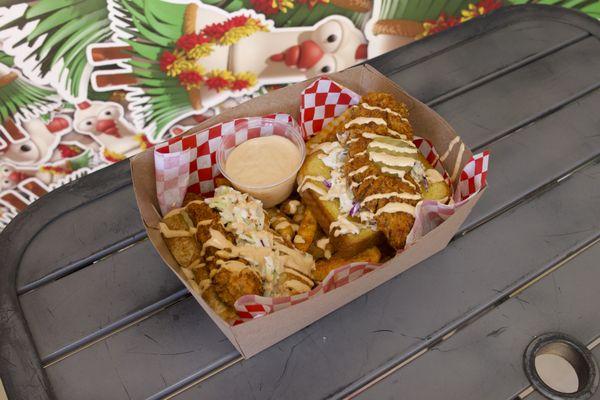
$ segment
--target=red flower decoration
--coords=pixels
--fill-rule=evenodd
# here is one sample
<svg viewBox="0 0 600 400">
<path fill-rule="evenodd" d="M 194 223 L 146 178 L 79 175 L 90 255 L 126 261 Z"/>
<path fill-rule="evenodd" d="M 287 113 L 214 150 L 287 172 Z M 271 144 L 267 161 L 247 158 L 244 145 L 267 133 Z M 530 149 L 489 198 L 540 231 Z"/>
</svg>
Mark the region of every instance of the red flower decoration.
<svg viewBox="0 0 600 400">
<path fill-rule="evenodd" d="M 160 61 L 159 59 L 160 69 L 164 72 L 166 72 L 168 67 L 176 61 L 176 56 L 170 52 L 166 50 L 165 50 L 161 56 Z"/>
<path fill-rule="evenodd" d="M 481 0 L 475 5 L 479 8 L 480 7 L 484 9 L 484 14 L 500 8 L 503 6 L 502 2 L 498 0 Z"/>
<path fill-rule="evenodd" d="M 189 52 L 191 50 L 196 46 L 209 42 L 209 40 L 206 36 L 201 33 L 199 34 L 191 33 L 189 34 L 184 34 L 178 39 L 176 43 L 177 47 Z"/>
<path fill-rule="evenodd" d="M 216 39 L 217 40 L 224 36 L 230 29 L 238 27 L 245 25 L 249 18 L 249 17 L 244 15 L 240 15 L 230 18 L 230 19 L 220 23 L 216 23 L 208 25 L 204 28 L 201 33 L 211 39 Z"/>
<path fill-rule="evenodd" d="M 437 20 L 429 20 L 424 22 L 429 25 L 427 34 L 430 35 L 441 32 L 451 27 L 458 25 L 460 22 L 460 18 L 449 15 L 445 13 L 441 13 Z"/>
<path fill-rule="evenodd" d="M 273 7 L 273 1 L 271 0 L 250 0 L 250 3 L 255 10 L 262 13 L 266 15 L 271 15 L 276 14 L 280 11 L 278 9 Z"/>
<path fill-rule="evenodd" d="M 213 90 L 220 91 L 227 88 L 229 85 L 229 81 L 219 76 L 215 76 L 213 77 L 207 78 L 205 82 L 208 87 Z"/>
<path fill-rule="evenodd" d="M 299 0 L 299 3 L 304 4 L 308 4 L 308 6 L 310 9 L 314 8 L 317 4 L 321 4 L 326 5 L 329 3 L 329 0 Z"/>
<path fill-rule="evenodd" d="M 199 73 L 195 71 L 182 71 L 179 75 L 178 77 L 181 84 L 186 86 L 191 85 L 196 85 L 200 83 L 204 80 L 204 77 Z"/>
<path fill-rule="evenodd" d="M 247 80 L 238 79 L 238 80 L 233 81 L 230 86 L 230 89 L 234 91 L 238 90 L 242 90 L 247 88 L 251 85 L 250 84 Z"/>
</svg>

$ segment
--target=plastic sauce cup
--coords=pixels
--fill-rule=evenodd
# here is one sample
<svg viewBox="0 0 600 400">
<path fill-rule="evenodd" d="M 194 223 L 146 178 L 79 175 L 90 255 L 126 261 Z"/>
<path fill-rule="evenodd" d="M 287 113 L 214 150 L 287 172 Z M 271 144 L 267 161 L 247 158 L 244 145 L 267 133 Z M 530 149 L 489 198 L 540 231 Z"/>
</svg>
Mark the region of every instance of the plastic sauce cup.
<svg viewBox="0 0 600 400">
<path fill-rule="evenodd" d="M 262 202 L 265 208 L 273 207 L 287 199 L 293 191 L 297 174 L 304 161 L 306 154 L 305 142 L 299 130 L 292 125 L 275 120 L 260 118 L 237 126 L 234 133 L 223 136 L 219 147 L 216 153 L 218 168 L 225 178 L 229 180 L 236 189 L 249 194 Z M 241 181 L 227 172 L 227 161 L 232 152 L 247 141 L 274 135 L 288 139 L 298 151 L 298 161 L 296 165 L 286 165 L 285 171 L 289 169 L 289 173 L 283 173 L 279 167 L 276 171 L 265 171 L 260 168 L 263 164 L 275 158 L 273 152 L 277 150 L 271 146 L 260 147 L 253 146 L 252 154 L 248 154 L 255 162 L 248 165 L 248 171 L 256 170 L 255 173 L 260 174 L 262 183 L 258 184 Z M 269 175 L 277 175 L 272 182 L 268 180 Z M 241 151 L 246 151 L 250 148 L 247 143 Z M 238 162 L 243 159 L 239 158 L 241 152 L 236 155 Z M 285 142 L 283 144 L 290 149 Z M 259 140 L 255 144 L 260 144 Z"/>
</svg>

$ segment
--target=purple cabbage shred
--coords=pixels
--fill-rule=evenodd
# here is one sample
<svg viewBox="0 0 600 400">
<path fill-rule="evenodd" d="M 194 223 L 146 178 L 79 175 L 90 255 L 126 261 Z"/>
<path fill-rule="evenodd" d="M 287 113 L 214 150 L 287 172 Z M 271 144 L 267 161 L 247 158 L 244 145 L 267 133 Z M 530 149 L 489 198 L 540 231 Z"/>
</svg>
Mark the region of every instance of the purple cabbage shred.
<svg viewBox="0 0 600 400">
<path fill-rule="evenodd" d="M 356 202 L 355 202 L 352 208 L 349 213 L 350 216 L 355 216 L 358 212 L 360 209 L 360 203 Z"/>
</svg>

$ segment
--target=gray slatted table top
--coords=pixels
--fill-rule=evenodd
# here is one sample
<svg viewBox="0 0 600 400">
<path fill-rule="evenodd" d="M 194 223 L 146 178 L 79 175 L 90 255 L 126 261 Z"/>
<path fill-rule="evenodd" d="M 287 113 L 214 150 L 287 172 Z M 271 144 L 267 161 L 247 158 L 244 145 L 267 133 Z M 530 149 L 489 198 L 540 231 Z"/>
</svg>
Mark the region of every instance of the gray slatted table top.
<svg viewBox="0 0 600 400">
<path fill-rule="evenodd" d="M 519 362 L 527 342 L 544 331 L 563 330 L 588 344 L 600 335 L 597 282 L 600 277 L 600 117 L 600 24 L 582 15 L 549 7 L 507 8 L 372 60 L 371 64 L 443 115 L 474 151 L 491 150 L 490 188 L 447 249 L 245 362 L 158 257 L 145 236 L 134 199 L 127 162 L 120 163 L 54 191 L 29 207 L 0 235 L 0 375 L 10 399 L 134 399 L 174 397 L 178 399 L 219 398 L 340 398 L 353 395 L 371 398 L 404 398 L 511 399 L 529 387 Z"/>
</svg>

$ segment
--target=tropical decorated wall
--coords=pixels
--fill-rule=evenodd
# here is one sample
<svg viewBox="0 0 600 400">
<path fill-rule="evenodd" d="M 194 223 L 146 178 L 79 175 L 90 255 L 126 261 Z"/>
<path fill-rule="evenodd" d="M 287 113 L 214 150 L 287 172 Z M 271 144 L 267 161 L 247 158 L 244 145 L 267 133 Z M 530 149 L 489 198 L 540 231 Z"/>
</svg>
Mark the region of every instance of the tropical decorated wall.
<svg viewBox="0 0 600 400">
<path fill-rule="evenodd" d="M 335 72 L 510 4 L 543 3 L 573 8 L 600 18 L 600 0 L 188 0 L 39 0 L 31 2 L 4 0 L 0 2 L 0 230 L 20 211 L 33 201 L 58 186 L 130 156 L 242 102 L 276 88 L 320 74 Z"/>
</svg>

